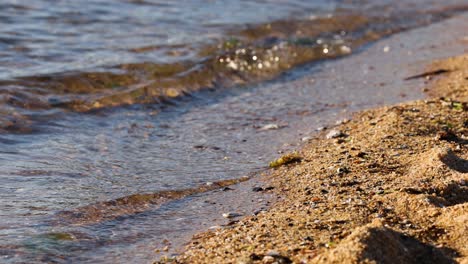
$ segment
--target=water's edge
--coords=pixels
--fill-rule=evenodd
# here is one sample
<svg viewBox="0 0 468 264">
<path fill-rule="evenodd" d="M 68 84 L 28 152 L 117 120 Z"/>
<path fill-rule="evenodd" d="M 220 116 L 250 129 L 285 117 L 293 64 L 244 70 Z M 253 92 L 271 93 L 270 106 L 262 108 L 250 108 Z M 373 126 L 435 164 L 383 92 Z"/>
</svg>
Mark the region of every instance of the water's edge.
<svg viewBox="0 0 468 264">
<path fill-rule="evenodd" d="M 109 67 L 93 72 L 68 72 L 26 77 L 0 81 L 0 88 L 3 95 L 0 99 L 0 133 L 37 133 L 47 120 L 59 118 L 64 112 L 75 111 L 94 114 L 99 111 L 121 106 L 144 104 L 162 107 L 173 104 L 182 98 L 201 90 L 226 88 L 242 85 L 249 85 L 273 79 L 283 73 L 295 67 L 315 61 L 346 56 L 358 50 L 365 45 L 395 33 L 422 26 L 442 20 L 468 9 L 467 5 L 458 5 L 434 10 L 417 10 L 394 12 L 384 16 L 375 10 L 367 10 L 370 14 L 361 14 L 347 10 L 339 10 L 330 17 L 321 17 L 308 20 L 281 20 L 263 24 L 250 25 L 243 29 L 236 29 L 228 33 L 229 37 L 218 44 L 202 46 L 197 52 L 196 59 L 184 60 L 173 63 L 160 64 L 152 62 L 125 64 Z"/>
<path fill-rule="evenodd" d="M 268 186 L 254 179 L 235 185 L 230 184 L 244 180 L 241 176 L 264 169 L 272 158 L 299 147 L 301 140 L 307 141 L 318 127 L 330 124 L 354 111 L 423 97 L 421 90 L 423 80 L 404 81 L 406 77 L 417 74 L 426 61 L 459 53 L 465 48 L 461 39 L 467 19 L 466 13 L 447 20 L 439 20 L 466 9 L 460 8 L 433 14 L 436 20 L 414 22 L 412 26 L 430 25 L 390 36 L 407 28 L 399 24 L 394 31 L 377 22 L 377 29 L 368 32 L 360 19 L 354 19 L 357 30 L 352 32 L 363 38 L 350 44 L 334 38 L 336 31 L 329 36 L 310 34 L 310 39 L 298 39 L 292 44 L 287 34 L 294 26 L 280 22 L 269 31 L 259 26 L 262 37 L 246 42 L 233 39 L 226 42 L 228 46 L 207 55 L 210 72 L 205 80 L 204 69 L 197 62 L 167 71 L 154 64 L 130 65 L 105 73 L 71 73 L 49 76 L 24 78 L 4 83 L 17 93 L 17 88 L 31 86 L 39 89 L 17 94 L 7 103 L 18 110 L 18 115 L 6 119 L 27 116 L 26 121 L 11 122 L 1 136 L 3 146 L 1 158 L 5 160 L 5 184 L 0 194 L 5 194 L 1 216 L 11 220 L 0 226 L 3 237 L 20 236 L 19 244 L 0 244 L 0 253 L 13 263 L 26 260 L 63 262 L 70 261 L 90 262 L 149 261 L 159 254 L 150 251 L 169 245 L 169 255 L 186 242 L 190 235 L 214 225 L 228 224 L 221 214 L 233 211 L 246 215 L 265 208 L 269 193 L 252 193 L 254 185 Z M 287 65 L 263 72 L 265 59 L 277 57 Z M 339 57 L 355 50 L 353 56 L 307 64 L 310 60 Z M 344 16 L 341 22 L 333 22 L 330 30 L 342 27 L 350 17 Z M 8 215 L 11 200 L 18 208 L 18 215 Z M 52 134 L 41 129 L 47 121 L 54 129 Z M 189 91 L 185 83 L 198 83 L 200 75 L 200 85 Z M 279 52 L 268 55 L 268 50 L 280 49 L 281 43 L 286 43 Z M 255 67 L 245 73 L 241 71 L 241 65 Z M 163 177 L 173 177 L 174 183 L 163 182 Z M 286 71 L 286 77 L 268 81 Z M 306 21 L 293 22 L 303 24 L 299 28 L 310 26 Z M 23 198 L 29 196 L 35 198 L 35 204 Z M 49 210 L 61 212 L 51 217 Z M 270 40 L 272 32 L 280 36 Z M 28 96 L 36 100 L 26 104 Z M 19 230 L 9 231 L 9 224 Z M 126 71 L 133 71 L 135 75 L 127 76 Z M 50 210 L 47 201 L 54 201 Z M 60 90 L 77 88 L 74 92 Z M 430 46 L 439 46 L 445 49 L 434 49 Z M 294 66 L 304 66 L 288 71 Z M 223 204 L 216 208 L 213 203 Z"/>
</svg>

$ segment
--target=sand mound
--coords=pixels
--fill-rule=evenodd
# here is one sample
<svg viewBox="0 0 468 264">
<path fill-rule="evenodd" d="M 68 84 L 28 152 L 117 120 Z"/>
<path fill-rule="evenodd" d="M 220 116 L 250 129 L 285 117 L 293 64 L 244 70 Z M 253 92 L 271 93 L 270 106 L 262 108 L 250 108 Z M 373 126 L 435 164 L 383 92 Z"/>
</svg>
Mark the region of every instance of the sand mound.
<svg viewBox="0 0 468 264">
<path fill-rule="evenodd" d="M 365 226 L 358 229 L 340 243 L 337 247 L 318 257 L 315 261 L 318 263 L 387 263 L 391 264 L 396 263 L 413 263 L 417 264 L 426 263 L 453 263 L 453 261 L 445 256 L 440 250 L 430 245 L 422 243 L 416 239 L 387 227 L 385 227 L 380 221 L 376 221 L 371 224 Z"/>
</svg>

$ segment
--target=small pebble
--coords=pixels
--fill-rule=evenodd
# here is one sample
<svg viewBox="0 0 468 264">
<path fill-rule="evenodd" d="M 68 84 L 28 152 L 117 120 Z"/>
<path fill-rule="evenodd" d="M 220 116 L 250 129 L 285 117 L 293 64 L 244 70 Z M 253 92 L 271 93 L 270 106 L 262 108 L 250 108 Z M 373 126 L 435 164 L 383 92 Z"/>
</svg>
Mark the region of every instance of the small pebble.
<svg viewBox="0 0 468 264">
<path fill-rule="evenodd" d="M 341 120 L 336 121 L 336 125 L 339 125 L 348 123 L 350 120 L 346 118 Z"/>
<path fill-rule="evenodd" d="M 351 52 L 351 48 L 347 46 L 341 46 L 340 49 L 341 52 L 345 54 L 350 54 Z"/>
<path fill-rule="evenodd" d="M 342 174 L 349 173 L 349 169 L 345 167 L 341 167 L 337 169 L 337 173 L 340 174 Z"/>
<path fill-rule="evenodd" d="M 339 130 L 335 130 L 335 129 L 327 133 L 326 138 L 329 139 L 343 137 L 344 135 L 345 134 L 341 131 Z"/>
<path fill-rule="evenodd" d="M 260 210 L 258 210 L 253 213 L 253 215 L 257 215 L 263 213 L 267 212 L 266 211 L 262 209 Z"/>
<path fill-rule="evenodd" d="M 269 256 L 274 256 L 272 257 L 276 256 L 280 256 L 280 253 L 279 252 L 274 250 L 269 250 L 271 251 L 268 251 L 266 255 Z"/>
<path fill-rule="evenodd" d="M 337 138 L 335 143 L 338 144 L 342 144 L 346 142 L 346 140 L 341 138 L 338 139 Z"/>
<path fill-rule="evenodd" d="M 232 212 L 227 212 L 229 213 L 224 213 L 221 215 L 225 218 L 233 218 L 241 216 L 241 214 Z"/>
<path fill-rule="evenodd" d="M 360 158 L 365 158 L 368 154 L 365 152 L 359 152 L 356 156 Z"/>
<path fill-rule="evenodd" d="M 264 256 L 262 260 L 264 264 L 265 263 L 273 263 L 275 260 L 276 259 L 272 256 Z"/>
<path fill-rule="evenodd" d="M 261 187 L 255 187 L 251 189 L 253 190 L 252 191 L 256 192 L 260 192 L 265 190 Z"/>
<path fill-rule="evenodd" d="M 260 128 L 260 130 L 274 130 L 279 129 L 279 125 L 277 124 L 268 124 Z"/>
</svg>

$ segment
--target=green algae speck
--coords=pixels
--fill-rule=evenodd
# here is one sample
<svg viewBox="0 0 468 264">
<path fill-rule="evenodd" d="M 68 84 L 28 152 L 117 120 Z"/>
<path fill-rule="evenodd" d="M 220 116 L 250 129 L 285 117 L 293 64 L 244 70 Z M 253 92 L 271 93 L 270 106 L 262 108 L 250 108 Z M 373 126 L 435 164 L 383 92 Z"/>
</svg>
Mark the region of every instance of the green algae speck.
<svg viewBox="0 0 468 264">
<path fill-rule="evenodd" d="M 303 159 L 302 158 L 298 153 L 294 152 L 295 153 L 289 153 L 269 163 L 269 167 L 272 168 L 276 168 L 285 165 L 293 163 L 299 162 Z"/>
</svg>

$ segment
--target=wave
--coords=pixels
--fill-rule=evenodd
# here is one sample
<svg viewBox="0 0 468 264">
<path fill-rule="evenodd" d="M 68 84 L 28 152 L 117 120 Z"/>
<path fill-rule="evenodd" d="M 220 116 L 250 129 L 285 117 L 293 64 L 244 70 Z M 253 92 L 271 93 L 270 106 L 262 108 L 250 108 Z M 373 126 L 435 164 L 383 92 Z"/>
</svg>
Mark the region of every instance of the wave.
<svg viewBox="0 0 468 264">
<path fill-rule="evenodd" d="M 449 17 L 458 12 L 466 11 L 468 6 L 453 6 L 439 10 L 415 12 L 401 12 L 384 16 L 359 14 L 344 10 L 339 10 L 333 15 L 303 20 L 280 20 L 269 23 L 250 25 L 227 32 L 227 37 L 222 42 L 201 47 L 194 59 L 162 64 L 152 62 L 124 64 L 88 72 L 68 72 L 18 78 L 13 80 L 0 81 L 0 133 L 30 133 L 37 130 L 38 123 L 68 111 L 88 113 L 116 107 L 137 104 L 163 105 L 195 92 L 206 89 L 227 88 L 259 82 L 273 79 L 293 67 L 316 61 L 349 55 L 362 46 L 394 33 L 430 23 Z M 158 47 L 145 47 L 134 51 L 143 53 Z"/>
</svg>

